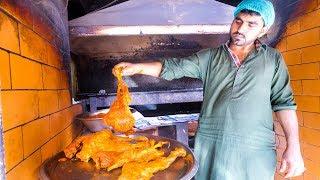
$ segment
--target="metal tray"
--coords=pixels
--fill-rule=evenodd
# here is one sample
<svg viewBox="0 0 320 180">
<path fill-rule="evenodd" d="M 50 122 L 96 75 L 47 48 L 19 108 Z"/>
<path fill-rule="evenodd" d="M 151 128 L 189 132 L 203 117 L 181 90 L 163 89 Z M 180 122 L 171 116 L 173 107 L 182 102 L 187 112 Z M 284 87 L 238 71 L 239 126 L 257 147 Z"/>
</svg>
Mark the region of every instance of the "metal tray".
<svg viewBox="0 0 320 180">
<path fill-rule="evenodd" d="M 112 130 L 113 128 L 105 123 L 102 117 L 103 116 L 110 110 L 108 109 L 104 109 L 91 113 L 86 113 L 80 114 L 75 117 L 75 119 L 80 121 L 92 132 L 96 132 L 106 129 Z M 132 114 L 136 121 L 141 118 L 143 118 L 143 115 L 139 112 L 133 108 L 130 108 L 130 110 Z M 103 115 L 101 116 L 98 115 Z"/>
<path fill-rule="evenodd" d="M 88 163 L 82 162 L 77 159 L 73 159 L 62 162 L 57 161 L 61 158 L 65 157 L 63 152 L 60 152 L 53 157 L 45 161 L 40 168 L 40 179 L 45 180 L 49 179 L 54 180 L 69 179 L 67 180 L 75 179 L 80 180 L 95 179 L 107 179 L 109 180 L 118 179 L 118 177 L 121 173 L 121 168 L 116 169 L 109 172 L 105 170 L 99 170 L 94 167 L 94 162 L 90 161 Z M 170 142 L 170 146 L 165 146 L 164 149 L 167 155 L 173 149 L 177 147 L 183 147 L 187 152 L 187 154 L 191 154 L 191 159 L 187 161 L 185 158 L 178 158 L 170 167 L 163 171 L 156 173 L 152 178 L 152 180 L 172 180 L 176 179 L 189 180 L 194 177 L 198 169 L 198 162 L 190 148 L 175 140 L 148 134 L 136 134 L 132 136 L 142 135 L 154 140 L 159 141 L 166 141 Z"/>
</svg>

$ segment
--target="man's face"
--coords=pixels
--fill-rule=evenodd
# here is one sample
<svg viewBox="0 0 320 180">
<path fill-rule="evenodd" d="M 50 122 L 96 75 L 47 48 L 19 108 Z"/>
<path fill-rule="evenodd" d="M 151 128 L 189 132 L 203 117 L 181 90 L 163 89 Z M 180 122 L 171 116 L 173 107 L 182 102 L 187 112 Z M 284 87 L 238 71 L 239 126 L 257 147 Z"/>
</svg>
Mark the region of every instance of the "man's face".
<svg viewBox="0 0 320 180">
<path fill-rule="evenodd" d="M 230 32 L 231 40 L 234 45 L 240 46 L 244 46 L 249 45 L 254 42 L 257 38 L 261 37 L 266 33 L 267 29 L 268 28 L 264 27 L 264 23 L 262 17 L 257 15 L 253 15 L 245 13 L 239 13 L 235 19 L 233 21 L 231 25 Z"/>
</svg>

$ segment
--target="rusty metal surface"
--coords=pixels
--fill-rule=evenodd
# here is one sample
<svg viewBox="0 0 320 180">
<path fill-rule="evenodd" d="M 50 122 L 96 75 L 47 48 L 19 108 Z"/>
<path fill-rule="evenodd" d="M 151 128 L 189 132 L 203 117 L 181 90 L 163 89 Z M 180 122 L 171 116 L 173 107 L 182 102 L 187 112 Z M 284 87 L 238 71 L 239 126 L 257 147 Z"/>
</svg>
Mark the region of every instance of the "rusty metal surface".
<svg viewBox="0 0 320 180">
<path fill-rule="evenodd" d="M 77 160 L 70 160 L 62 162 L 57 161 L 65 155 L 61 152 L 56 155 L 50 159 L 46 160 L 43 164 L 40 169 L 40 179 L 44 180 L 49 179 L 53 180 L 68 179 L 76 179 L 80 180 L 91 179 L 117 179 L 121 172 L 121 168 L 116 169 L 112 171 L 108 172 L 105 170 L 97 170 L 95 167 L 93 162 L 89 161 L 88 163 Z M 177 179 L 190 180 L 194 176 L 198 169 L 198 162 L 195 158 L 193 152 L 186 146 L 179 142 L 175 140 L 157 136 L 146 134 L 141 134 L 143 135 L 156 140 L 157 141 L 170 141 L 170 146 L 163 147 L 167 156 L 174 148 L 179 147 L 184 148 L 187 152 L 187 154 L 191 154 L 192 158 L 191 161 L 187 161 L 183 158 L 179 158 L 167 169 L 163 171 L 156 173 L 152 180 L 168 180 Z"/>
</svg>

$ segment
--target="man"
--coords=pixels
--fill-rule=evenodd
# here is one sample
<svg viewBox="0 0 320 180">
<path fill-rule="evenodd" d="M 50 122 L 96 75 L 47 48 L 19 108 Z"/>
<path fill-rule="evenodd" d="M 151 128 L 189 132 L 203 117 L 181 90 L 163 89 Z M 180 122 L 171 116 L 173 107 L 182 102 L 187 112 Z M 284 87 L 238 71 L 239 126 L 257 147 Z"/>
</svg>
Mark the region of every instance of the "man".
<svg viewBox="0 0 320 180">
<path fill-rule="evenodd" d="M 273 121 L 272 112 L 274 111 L 286 134 L 287 146 L 282 158 L 280 172 L 284 172 L 286 178 L 301 175 L 305 169 L 300 149 L 296 111 L 296 105 L 294 101 L 287 68 L 281 55 L 277 50 L 260 43 L 259 38 L 263 36 L 274 22 L 275 14 L 272 3 L 266 0 L 244 0 L 237 7 L 234 13 L 234 19 L 231 25 L 230 34 L 230 39 L 227 43 L 216 48 L 206 49 L 186 58 L 172 58 L 146 63 L 133 64 L 124 62 L 117 65 L 124 67 L 124 75 L 143 74 L 164 78 L 168 80 L 179 78 L 184 76 L 202 79 L 204 86 L 204 96 L 195 143 L 195 153 L 200 165 L 195 179 L 234 180 L 270 180 L 274 178 L 276 166 L 275 135 L 273 128 Z"/>
</svg>

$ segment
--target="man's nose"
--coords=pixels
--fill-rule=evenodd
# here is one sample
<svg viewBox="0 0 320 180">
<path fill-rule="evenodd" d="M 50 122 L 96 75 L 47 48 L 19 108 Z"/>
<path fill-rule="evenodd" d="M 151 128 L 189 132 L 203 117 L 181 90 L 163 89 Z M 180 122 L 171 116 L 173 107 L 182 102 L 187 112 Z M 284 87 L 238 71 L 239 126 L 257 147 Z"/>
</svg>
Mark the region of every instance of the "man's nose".
<svg viewBox="0 0 320 180">
<path fill-rule="evenodd" d="M 238 32 L 241 34 L 245 33 L 247 29 L 246 25 L 243 23 L 238 27 Z"/>
</svg>

